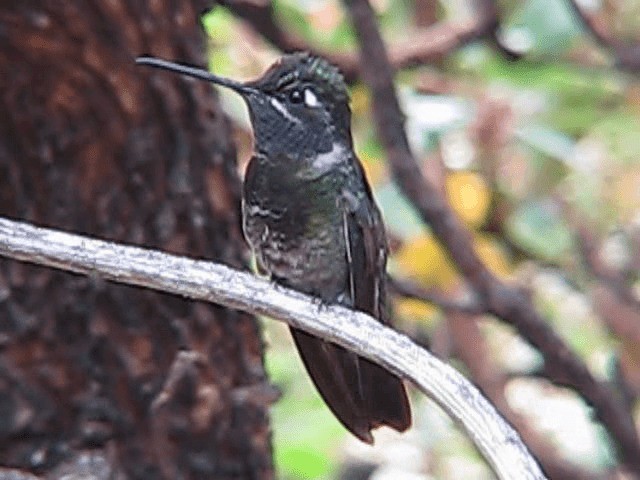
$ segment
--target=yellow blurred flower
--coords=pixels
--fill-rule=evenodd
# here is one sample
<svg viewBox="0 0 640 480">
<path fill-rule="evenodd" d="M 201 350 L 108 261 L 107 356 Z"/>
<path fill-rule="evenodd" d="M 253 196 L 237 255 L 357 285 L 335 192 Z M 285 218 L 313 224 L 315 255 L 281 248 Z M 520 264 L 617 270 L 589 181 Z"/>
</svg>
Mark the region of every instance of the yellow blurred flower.
<svg viewBox="0 0 640 480">
<path fill-rule="evenodd" d="M 455 282 L 458 275 L 448 255 L 436 239 L 430 234 L 426 234 L 409 240 L 405 243 L 398 252 L 394 255 L 393 259 L 398 270 L 401 275 L 414 279 L 424 286 L 437 286 L 443 288 L 451 287 Z"/>
<path fill-rule="evenodd" d="M 429 320 L 439 313 L 438 308 L 431 304 L 419 300 L 407 298 L 397 299 L 394 305 L 396 315 L 412 321 L 419 320 Z"/>
<path fill-rule="evenodd" d="M 446 180 L 446 191 L 448 200 L 453 209 L 465 223 L 474 228 L 479 227 L 485 220 L 487 216 L 491 198 L 490 191 L 485 181 L 480 175 L 473 172 L 464 171 L 450 173 Z"/>
</svg>

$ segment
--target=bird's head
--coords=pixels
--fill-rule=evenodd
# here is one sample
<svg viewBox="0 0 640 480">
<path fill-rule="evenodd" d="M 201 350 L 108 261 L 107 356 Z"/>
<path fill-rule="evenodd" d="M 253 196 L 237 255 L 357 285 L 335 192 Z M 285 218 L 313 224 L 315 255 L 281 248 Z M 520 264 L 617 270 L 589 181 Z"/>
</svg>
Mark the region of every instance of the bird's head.
<svg viewBox="0 0 640 480">
<path fill-rule="evenodd" d="M 304 52 L 299 52 L 282 56 L 259 78 L 245 83 L 217 76 L 203 70 L 151 57 L 139 57 L 136 63 L 161 68 L 208 81 L 230 89 L 241 95 L 248 106 L 255 138 L 256 149 L 268 155 L 277 153 L 308 155 L 330 152 L 336 142 L 351 146 L 349 97 L 344 80 L 337 68 L 323 59 Z"/>
</svg>

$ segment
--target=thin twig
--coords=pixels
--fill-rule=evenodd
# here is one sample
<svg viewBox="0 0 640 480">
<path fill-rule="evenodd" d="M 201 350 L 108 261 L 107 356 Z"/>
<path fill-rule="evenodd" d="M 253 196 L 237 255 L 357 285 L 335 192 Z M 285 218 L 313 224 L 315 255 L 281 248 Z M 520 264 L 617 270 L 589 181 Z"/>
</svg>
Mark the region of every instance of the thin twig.
<svg viewBox="0 0 640 480">
<path fill-rule="evenodd" d="M 109 280 L 158 290 L 194 299 L 207 301 L 254 314 L 270 316 L 351 350 L 382 365 L 400 376 L 409 379 L 461 424 L 501 479 L 544 479 L 544 476 L 515 431 L 504 421 L 478 390 L 453 368 L 443 363 L 405 336 L 385 326 L 366 314 L 338 306 L 319 307 L 312 297 L 276 285 L 264 279 L 218 264 L 175 256 L 152 250 L 118 244 L 32 226 L 28 224 L 0 218 L 0 255 L 86 275 L 97 275 Z"/>
<path fill-rule="evenodd" d="M 640 472 L 640 444 L 631 414 L 608 386 L 593 377 L 584 363 L 549 326 L 535 309 L 530 299 L 522 291 L 506 284 L 491 273 L 475 253 L 470 233 L 463 225 L 434 186 L 426 182 L 411 152 L 403 126 L 403 118 L 394 89 L 393 74 L 372 8 L 366 0 L 343 0 L 349 11 L 358 36 L 361 49 L 362 78 L 372 91 L 373 107 L 378 135 L 386 151 L 393 175 L 397 183 L 450 254 L 452 258 L 471 286 L 487 303 L 489 312 L 513 325 L 521 335 L 544 355 L 546 371 L 553 371 L 556 378 L 562 378 L 594 407 L 596 414 L 608 430 L 619 448 L 621 456 L 626 465 L 636 472 Z"/>
<path fill-rule="evenodd" d="M 618 68 L 632 72 L 640 72 L 640 43 L 628 44 L 616 39 L 609 33 L 604 25 L 593 16 L 588 14 L 579 6 L 575 0 L 568 0 L 570 6 L 577 17 L 588 30 L 596 41 L 603 47 L 609 51 L 614 57 Z"/>
<path fill-rule="evenodd" d="M 601 477 L 577 465 L 570 463 L 546 437 L 533 426 L 529 418 L 513 409 L 507 400 L 505 391 L 510 378 L 500 367 L 491 352 L 475 318 L 459 312 L 448 312 L 446 316 L 449 334 L 457 357 L 463 362 L 472 379 L 492 401 L 497 410 L 516 427 L 531 450 L 535 454 L 544 470 L 551 478 L 579 480 L 594 480 Z"/>
<path fill-rule="evenodd" d="M 480 314 L 487 312 L 486 306 L 482 303 L 481 299 L 474 294 L 470 294 L 468 298 L 460 299 L 451 299 L 436 291 L 428 290 L 409 280 L 388 276 L 388 284 L 391 291 L 396 294 L 404 297 L 414 299 L 433 304 L 443 310 L 448 311 L 470 314 Z"/>
<path fill-rule="evenodd" d="M 599 255 L 599 243 L 593 234 L 593 232 L 587 225 L 579 224 L 574 220 L 574 227 L 583 261 L 592 274 L 605 285 L 613 291 L 614 291 L 619 299 L 630 307 L 640 312 L 640 301 L 635 295 L 632 289 L 626 283 L 623 276 L 618 272 L 603 262 Z"/>
<path fill-rule="evenodd" d="M 588 270 L 603 285 L 613 291 L 621 302 L 625 303 L 628 307 L 640 312 L 640 301 L 636 296 L 632 289 L 626 282 L 623 274 L 605 263 L 600 257 L 601 241 L 594 232 L 594 228 L 560 195 L 556 195 L 555 199 L 561 210 L 566 221 L 570 225 L 576 239 L 581 259 Z"/>
<path fill-rule="evenodd" d="M 244 20 L 266 40 L 285 53 L 304 50 L 323 57 L 327 59 L 340 68 L 345 79 L 350 83 L 356 80 L 358 75 L 358 65 L 356 56 L 348 53 L 340 53 L 317 49 L 308 43 L 304 38 L 281 27 L 276 18 L 272 2 L 268 0 L 258 2 L 243 0 L 220 0 L 219 3 L 239 18 Z"/>
<path fill-rule="evenodd" d="M 484 38 L 490 39 L 497 47 L 511 58 L 515 58 L 514 53 L 501 46 L 494 36 L 498 25 L 497 14 L 493 0 L 480 0 L 475 19 L 463 21 L 443 21 L 431 26 L 416 30 L 409 35 L 407 40 L 393 46 L 389 53 L 390 62 L 395 70 L 424 64 L 438 60 L 473 41 Z M 219 2 L 238 17 L 243 19 L 263 37 L 283 52 L 305 50 L 324 57 L 340 68 L 343 75 L 350 84 L 359 78 L 361 68 L 357 52 L 333 52 L 314 47 L 301 37 L 281 27 L 276 18 L 271 1 L 258 2 L 243 0 L 224 0 Z"/>
</svg>

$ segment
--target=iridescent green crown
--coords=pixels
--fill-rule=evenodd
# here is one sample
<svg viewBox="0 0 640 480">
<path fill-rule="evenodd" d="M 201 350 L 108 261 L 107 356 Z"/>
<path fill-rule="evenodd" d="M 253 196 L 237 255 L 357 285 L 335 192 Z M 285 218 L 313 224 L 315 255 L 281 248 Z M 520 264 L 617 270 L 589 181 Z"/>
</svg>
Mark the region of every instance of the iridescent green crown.
<svg viewBox="0 0 640 480">
<path fill-rule="evenodd" d="M 296 82 L 302 84 L 307 83 L 312 84 L 322 91 L 329 94 L 337 100 L 343 100 L 349 97 L 344 79 L 338 68 L 321 58 L 312 55 L 307 52 L 296 52 L 282 57 L 267 70 L 261 79 L 255 82 L 264 90 L 279 90 L 288 84 Z"/>
</svg>

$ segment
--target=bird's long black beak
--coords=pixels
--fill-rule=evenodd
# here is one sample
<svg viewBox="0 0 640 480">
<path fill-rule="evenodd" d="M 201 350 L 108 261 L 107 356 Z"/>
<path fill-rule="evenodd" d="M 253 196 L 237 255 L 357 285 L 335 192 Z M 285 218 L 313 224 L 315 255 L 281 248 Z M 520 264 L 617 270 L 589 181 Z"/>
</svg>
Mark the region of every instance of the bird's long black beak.
<svg viewBox="0 0 640 480">
<path fill-rule="evenodd" d="M 141 56 L 136 58 L 136 64 L 141 65 L 149 66 L 157 68 L 182 74 L 186 76 L 203 80 L 231 89 L 242 95 L 250 94 L 254 89 L 240 82 L 217 76 L 203 69 L 195 67 L 184 65 L 154 57 L 146 56 Z"/>
</svg>

